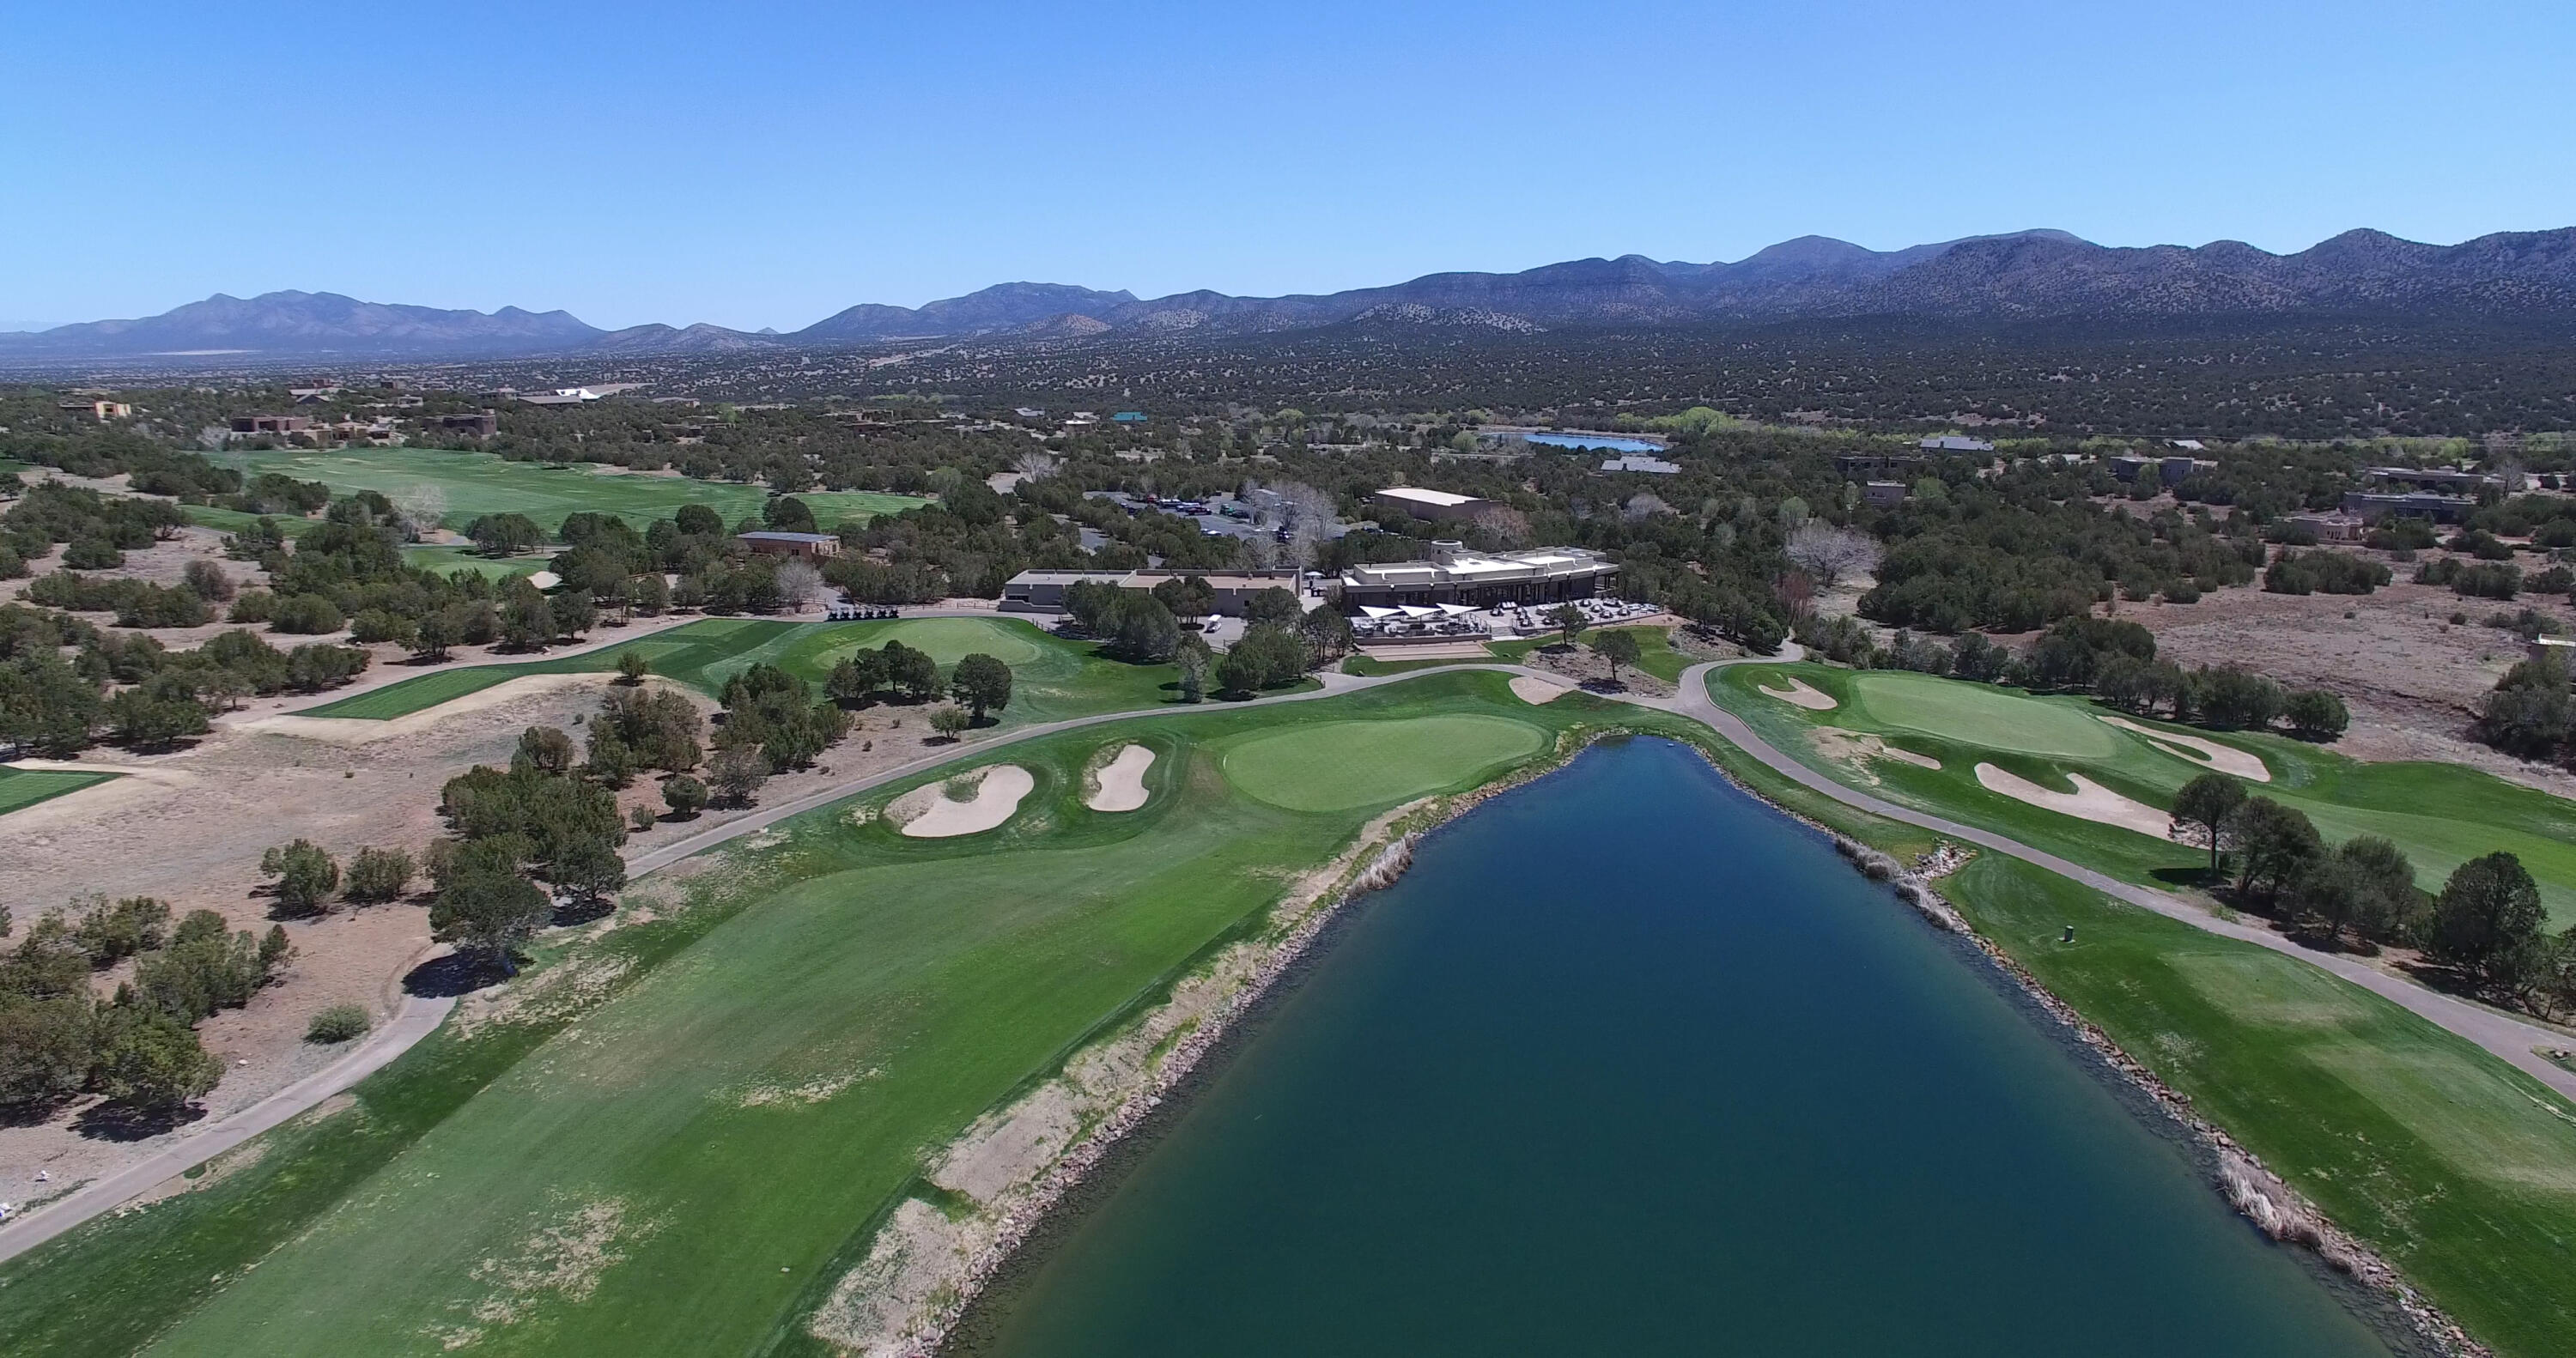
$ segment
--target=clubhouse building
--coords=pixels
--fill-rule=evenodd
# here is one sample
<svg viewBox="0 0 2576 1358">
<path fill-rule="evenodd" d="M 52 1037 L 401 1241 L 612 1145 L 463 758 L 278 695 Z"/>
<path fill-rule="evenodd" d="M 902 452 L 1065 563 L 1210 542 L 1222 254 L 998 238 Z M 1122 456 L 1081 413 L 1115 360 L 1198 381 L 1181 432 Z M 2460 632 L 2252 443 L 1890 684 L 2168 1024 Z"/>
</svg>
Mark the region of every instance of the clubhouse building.
<svg viewBox="0 0 2576 1358">
<path fill-rule="evenodd" d="M 1342 609 L 1456 604 L 1482 608 L 1499 605 L 1555 603 L 1605 593 L 1617 574 L 1617 565 L 1601 555 L 1583 548 L 1555 547 L 1487 554 L 1468 550 L 1458 541 L 1433 542 L 1430 560 L 1351 566 L 1337 582 Z"/>
</svg>

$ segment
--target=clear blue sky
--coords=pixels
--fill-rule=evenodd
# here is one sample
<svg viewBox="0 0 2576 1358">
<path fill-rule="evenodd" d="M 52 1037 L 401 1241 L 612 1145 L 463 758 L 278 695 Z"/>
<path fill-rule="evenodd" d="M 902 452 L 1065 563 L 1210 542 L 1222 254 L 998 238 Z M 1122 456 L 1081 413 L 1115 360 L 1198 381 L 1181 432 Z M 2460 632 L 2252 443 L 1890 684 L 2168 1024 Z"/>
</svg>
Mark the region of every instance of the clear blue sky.
<svg viewBox="0 0 2576 1358">
<path fill-rule="evenodd" d="M 795 328 L 859 300 L 911 304 L 1017 278 L 1161 293 L 1196 287 L 1262 294 L 1379 284 L 1438 269 L 1514 269 L 1597 254 L 1728 260 L 1806 232 L 1882 247 L 2044 225 L 2115 245 L 2241 239 L 2286 251 L 2361 224 L 2428 241 L 2576 224 L 2576 5 L 2567 1 L 2033 3 L 1874 0 L 1240 5 L 909 3 L 200 4 L 153 0 L 106 8 L 16 0 L 0 53 L 0 322 L 146 315 L 211 293 L 303 288 L 435 306 L 564 308 L 600 326 L 655 320 Z"/>
</svg>

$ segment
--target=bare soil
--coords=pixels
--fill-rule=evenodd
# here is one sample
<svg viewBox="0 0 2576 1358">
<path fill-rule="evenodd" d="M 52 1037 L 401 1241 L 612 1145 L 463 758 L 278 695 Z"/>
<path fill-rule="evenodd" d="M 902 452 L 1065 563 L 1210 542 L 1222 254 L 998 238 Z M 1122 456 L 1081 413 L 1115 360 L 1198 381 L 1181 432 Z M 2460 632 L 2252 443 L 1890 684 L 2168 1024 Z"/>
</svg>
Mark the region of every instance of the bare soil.
<svg viewBox="0 0 2576 1358">
<path fill-rule="evenodd" d="M 2410 584 L 2411 565 L 2394 564 L 2400 580 L 2367 596 L 2270 594 L 2255 586 L 2214 591 L 2189 606 L 2121 602 L 2116 617 L 2145 625 L 2157 635 L 2159 656 L 2190 665 L 2235 664 L 2268 675 L 2287 686 L 2327 688 L 2343 698 L 2352 716 L 2351 729 L 2331 749 L 2369 761 L 2432 760 L 2466 764 L 2560 796 L 2576 796 L 2576 776 L 2550 765 L 2519 760 L 2476 743 L 2469 734 L 2479 700 L 2525 652 L 2518 636 L 2481 623 L 2492 612 L 2529 606 L 2568 620 L 2567 600 L 2530 595 L 2513 603 L 2461 598 L 2447 588 Z M 2468 615 L 2466 625 L 2448 621 L 2456 612 Z"/>
</svg>

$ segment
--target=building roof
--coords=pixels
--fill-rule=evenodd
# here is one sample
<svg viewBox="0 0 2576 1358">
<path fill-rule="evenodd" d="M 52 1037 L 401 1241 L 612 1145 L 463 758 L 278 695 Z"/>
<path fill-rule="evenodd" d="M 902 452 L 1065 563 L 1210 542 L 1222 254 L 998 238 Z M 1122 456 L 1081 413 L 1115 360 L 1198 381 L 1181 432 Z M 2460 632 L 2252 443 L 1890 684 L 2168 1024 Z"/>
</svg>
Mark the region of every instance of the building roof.
<svg viewBox="0 0 2576 1358">
<path fill-rule="evenodd" d="M 839 542 L 839 537 L 834 534 L 776 531 L 763 530 L 740 533 L 736 536 L 743 541 L 764 541 L 815 544 Z"/>
<path fill-rule="evenodd" d="M 1409 501 L 1441 507 L 1455 507 L 1482 502 L 1478 497 L 1413 487 L 1391 487 L 1379 490 L 1376 494 L 1381 497 Z"/>
</svg>

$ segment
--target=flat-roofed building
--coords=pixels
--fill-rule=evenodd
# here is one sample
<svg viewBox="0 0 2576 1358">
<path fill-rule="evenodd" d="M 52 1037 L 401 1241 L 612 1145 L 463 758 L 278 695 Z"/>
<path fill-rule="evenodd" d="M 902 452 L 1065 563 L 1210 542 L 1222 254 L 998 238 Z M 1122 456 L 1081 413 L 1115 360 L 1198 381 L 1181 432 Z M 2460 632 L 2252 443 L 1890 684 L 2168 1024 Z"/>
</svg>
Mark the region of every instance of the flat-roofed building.
<svg viewBox="0 0 2576 1358">
<path fill-rule="evenodd" d="M 1910 488 L 1906 483 L 1890 481 L 1870 481 L 1863 485 L 1863 500 L 1869 507 L 1884 509 L 1902 505 L 1910 496 Z"/>
<path fill-rule="evenodd" d="M 796 556 L 810 558 L 826 558 L 838 555 L 842 543 L 836 534 L 771 531 L 743 532 L 737 536 L 754 554 Z"/>
<path fill-rule="evenodd" d="M 1451 603 L 1485 607 L 1501 604 L 1547 603 L 1597 595 L 1616 577 L 1617 565 L 1594 551 L 1572 547 L 1554 547 L 1486 554 L 1467 550 L 1460 542 L 1434 542 L 1431 560 L 1353 566 L 1340 575 L 1338 595 L 1343 608 Z"/>
<path fill-rule="evenodd" d="M 2401 494 L 2387 494 L 2354 491 L 2344 494 L 2341 508 L 2344 513 L 2369 521 L 2391 516 L 2426 519 L 2441 523 L 2456 523 L 2464 520 L 2477 504 L 2474 498 L 2420 491 Z"/>
<path fill-rule="evenodd" d="M 1195 576 L 1205 581 L 1214 599 L 1214 614 L 1240 617 L 1252 596 L 1269 589 L 1284 589 L 1299 596 L 1302 607 L 1306 602 L 1299 572 L 1292 569 L 1199 572 L 1162 569 L 1143 569 L 1126 571 L 1037 570 L 1022 571 L 1004 583 L 1000 606 L 1007 611 L 1061 611 L 1070 587 L 1083 583 L 1107 584 L 1147 592 L 1165 581 Z"/>
<path fill-rule="evenodd" d="M 2367 524 L 2359 517 L 2349 513 L 2330 512 L 2326 513 L 2299 513 L 2286 516 L 2285 523 L 2294 529 L 2304 529 L 2314 534 L 2318 542 L 2359 542 L 2366 536 Z"/>
<path fill-rule="evenodd" d="M 305 416 L 265 414 L 231 416 L 230 425 L 232 432 L 242 434 L 284 434 L 304 431 L 311 426 L 312 420 Z"/>
<path fill-rule="evenodd" d="M 1498 502 L 1460 494 L 1413 487 L 1391 487 L 1377 491 L 1373 498 L 1380 506 L 1401 511 L 1412 517 L 1432 521 L 1478 521 L 1507 507 Z"/>
<path fill-rule="evenodd" d="M 2374 485 L 2469 494 L 2474 495 L 2486 489 L 2520 490 L 2522 478 L 2448 468 L 2412 468 L 2384 466 L 2364 469 L 2363 476 Z"/>
</svg>

